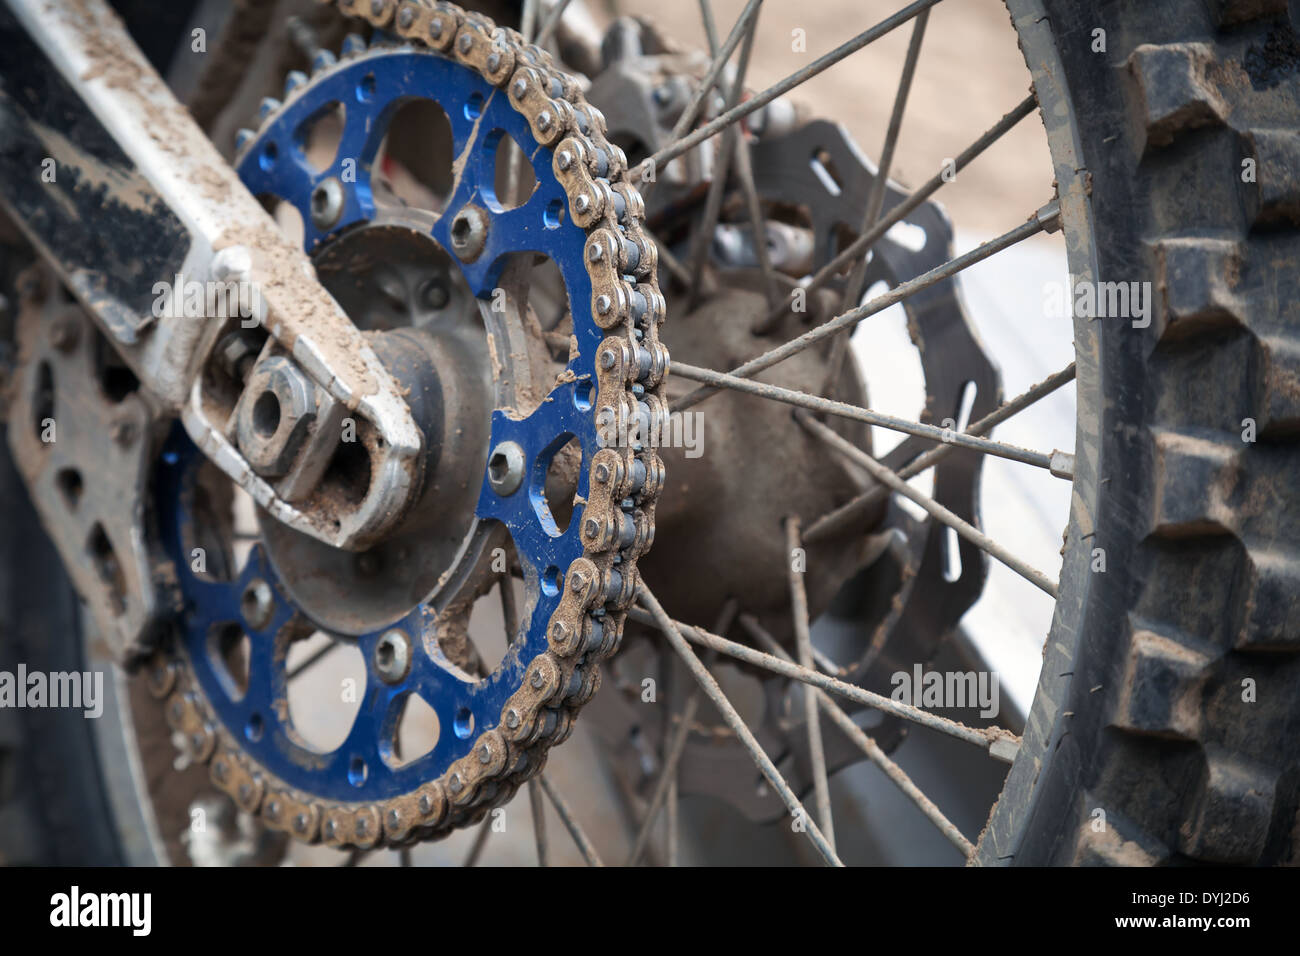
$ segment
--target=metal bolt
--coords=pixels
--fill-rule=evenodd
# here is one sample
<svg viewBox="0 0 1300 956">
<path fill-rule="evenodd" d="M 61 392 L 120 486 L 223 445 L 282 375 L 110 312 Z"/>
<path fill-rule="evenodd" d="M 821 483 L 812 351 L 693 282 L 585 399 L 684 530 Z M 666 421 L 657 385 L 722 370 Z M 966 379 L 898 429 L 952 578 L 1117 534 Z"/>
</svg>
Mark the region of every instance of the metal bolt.
<svg viewBox="0 0 1300 956">
<path fill-rule="evenodd" d="M 584 524 L 584 531 L 587 536 L 594 539 L 599 537 L 600 533 L 600 522 L 594 518 L 588 518 Z"/>
<path fill-rule="evenodd" d="M 245 588 L 241 596 L 240 608 L 246 622 L 253 630 L 262 630 L 271 622 L 274 609 L 274 597 L 272 589 L 264 580 L 255 577 Z"/>
<path fill-rule="evenodd" d="M 238 790 L 238 795 L 241 802 L 248 802 L 252 795 L 252 785 L 246 782 L 239 785 Z"/>
<path fill-rule="evenodd" d="M 592 262 L 598 262 L 602 260 L 604 256 L 604 250 L 602 245 L 597 242 L 593 242 L 588 248 L 588 259 Z M 579 196 L 579 200 L 586 198 L 585 194 L 584 196 Z"/>
<path fill-rule="evenodd" d="M 394 628 L 384 633 L 376 644 L 374 652 L 375 669 L 382 680 L 390 684 L 398 683 L 405 678 L 409 670 L 411 655 L 410 639 L 404 631 Z"/>
<path fill-rule="evenodd" d="M 597 312 L 602 315 L 608 314 L 612 307 L 612 298 L 606 294 L 602 294 L 597 297 L 596 304 Z"/>
<path fill-rule="evenodd" d="M 386 0 L 372 0 L 371 5 L 371 9 L 372 15 L 377 16 L 381 15 L 384 11 L 386 3 Z"/>
<path fill-rule="evenodd" d="M 494 51 L 489 56 L 486 63 L 488 71 L 492 73 L 497 72 L 500 68 L 502 56 L 499 52 Z"/>
<path fill-rule="evenodd" d="M 295 817 L 294 824 L 295 830 L 300 833 L 306 833 L 309 822 L 309 819 L 306 813 L 300 813 Z"/>
<path fill-rule="evenodd" d="M 607 463 L 603 462 L 596 465 L 594 473 L 598 482 L 603 484 L 609 482 L 611 475 L 611 469 Z"/>
<path fill-rule="evenodd" d="M 482 254 L 488 237 L 489 221 L 485 212 L 477 206 L 469 205 L 458 212 L 452 223 L 450 233 L 453 250 L 462 261 L 471 262 L 475 260 Z"/>
<path fill-rule="evenodd" d="M 390 829 L 397 829 L 401 822 L 401 817 L 397 810 L 390 810 L 387 818 Z"/>
<path fill-rule="evenodd" d="M 219 760 L 213 764 L 213 775 L 218 782 L 224 782 L 227 776 L 228 770 L 225 762 Z"/>
<path fill-rule="evenodd" d="M 454 773 L 450 777 L 448 783 L 449 790 L 454 794 L 458 793 L 463 789 L 464 784 L 459 774 Z"/>
<path fill-rule="evenodd" d="M 479 759 L 482 764 L 488 764 L 492 758 L 491 748 L 485 743 L 481 745 L 479 752 Z"/>
<path fill-rule="evenodd" d="M 585 193 L 579 195 L 576 199 L 574 204 L 577 212 L 584 214 L 591 208 L 591 198 Z M 598 256 L 592 259 L 595 261 L 599 258 Z"/>
<path fill-rule="evenodd" d="M 214 278 L 219 281 L 238 280 L 251 275 L 252 265 L 251 253 L 245 246 L 236 245 L 227 247 L 216 252 L 211 262 L 211 271 Z"/>
<path fill-rule="evenodd" d="M 419 808 L 422 815 L 427 816 L 431 815 L 433 807 L 431 797 L 427 794 L 422 794 L 419 800 Z"/>
<path fill-rule="evenodd" d="M 568 171 L 573 164 L 573 154 L 568 150 L 562 150 L 557 157 L 557 165 L 561 171 Z"/>
<path fill-rule="evenodd" d="M 553 120 L 552 114 L 548 111 L 544 110 L 538 114 L 536 121 L 538 129 L 544 131 L 548 130 L 552 126 Z"/>
<path fill-rule="evenodd" d="M 355 822 L 355 831 L 358 836 L 363 836 L 367 833 L 368 827 L 368 820 L 364 817 L 358 817 Z"/>
<path fill-rule="evenodd" d="M 278 801 L 272 799 L 267 806 L 267 817 L 272 820 L 277 820 L 280 814 L 280 805 Z"/>
<path fill-rule="evenodd" d="M 532 674 L 531 683 L 534 689 L 540 689 L 544 683 L 544 675 L 540 669 L 535 669 Z"/>
<path fill-rule="evenodd" d="M 522 447 L 512 440 L 498 444 L 489 455 L 488 470 L 489 484 L 497 494 L 504 497 L 514 493 L 522 484 L 526 463 Z"/>
<path fill-rule="evenodd" d="M 336 177 L 330 177 L 320 182 L 313 190 L 310 202 L 311 219 L 316 228 L 323 231 L 330 229 L 339 221 L 343 211 L 345 196 L 342 185 Z"/>
<path fill-rule="evenodd" d="M 612 369 L 617 362 L 617 356 L 612 349 L 606 349 L 601 352 L 600 357 L 602 368 L 607 369 Z"/>
<path fill-rule="evenodd" d="M 517 729 L 521 723 L 521 719 L 519 713 L 513 707 L 507 711 L 506 718 L 506 724 L 509 729 Z"/>
<path fill-rule="evenodd" d="M 410 28 L 413 22 L 415 12 L 413 7 L 406 5 L 399 10 L 397 21 L 399 28 L 405 30 Z"/>
<path fill-rule="evenodd" d="M 442 36 L 443 30 L 443 24 L 441 18 L 434 17 L 430 22 L 428 28 L 429 35 L 434 39 L 438 39 Z"/>
<path fill-rule="evenodd" d="M 569 577 L 569 582 L 572 587 L 572 592 L 580 593 L 585 590 L 588 583 L 587 575 L 580 571 L 573 571 Z"/>
<path fill-rule="evenodd" d="M 324 825 L 324 831 L 327 838 L 334 838 L 337 828 L 335 821 L 332 819 L 328 819 Z"/>
<path fill-rule="evenodd" d="M 552 625 L 551 632 L 551 638 L 557 644 L 562 645 L 568 642 L 570 635 L 570 629 L 567 624 L 561 621 L 557 621 Z"/>
<path fill-rule="evenodd" d="M 523 97 L 527 90 L 527 83 L 522 77 L 513 83 L 512 88 L 512 95 L 517 99 Z M 561 168 L 566 168 L 562 166 Z"/>
<path fill-rule="evenodd" d="M 471 50 L 473 43 L 473 39 L 469 33 L 464 33 L 459 38 L 457 42 L 458 49 L 462 54 L 466 54 Z"/>
</svg>

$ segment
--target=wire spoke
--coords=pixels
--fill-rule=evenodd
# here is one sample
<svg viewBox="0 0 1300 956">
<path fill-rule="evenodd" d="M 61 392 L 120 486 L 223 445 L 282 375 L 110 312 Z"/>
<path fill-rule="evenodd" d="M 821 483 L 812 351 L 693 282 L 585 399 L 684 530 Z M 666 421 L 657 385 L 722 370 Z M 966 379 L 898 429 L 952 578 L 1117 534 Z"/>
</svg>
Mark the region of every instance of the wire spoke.
<svg viewBox="0 0 1300 956">
<path fill-rule="evenodd" d="M 795 413 L 796 418 L 807 430 L 868 471 L 878 481 L 915 502 L 935 518 L 1054 598 L 1058 597 L 1058 584 L 1043 573 L 1016 557 L 988 536 L 929 496 L 913 488 L 894 472 L 814 418 L 805 411 L 800 410 Z"/>
<path fill-rule="evenodd" d="M 928 9 L 916 16 L 877 169 L 858 232 L 859 236 L 867 234 L 880 216 L 905 111 L 930 13 Z M 868 262 L 866 255 L 861 255 L 849 274 L 840 303 L 840 310 L 845 311 L 858 304 L 865 288 Z M 838 337 L 834 344 L 820 392 L 829 396 L 840 376 L 844 360 L 849 350 L 848 337 Z M 769 316 L 783 314 L 785 309 L 773 302 Z"/>
<path fill-rule="evenodd" d="M 638 596 L 643 605 L 648 608 L 654 621 L 684 661 L 693 675 L 752 758 L 769 785 L 777 792 L 795 819 L 803 822 L 805 833 L 825 862 L 836 867 L 843 865 L 821 831 L 758 742 L 712 676 L 693 652 L 673 621 L 642 581 L 638 589 Z"/>
<path fill-rule="evenodd" d="M 490 813 L 480 826 L 473 843 L 462 865 L 467 868 L 476 866 L 480 858 L 492 827 L 493 818 Z"/>
<path fill-rule="evenodd" d="M 995 758 L 1010 763 L 1019 747 L 1020 739 L 1002 728 L 974 728 L 862 688 L 821 672 L 812 670 L 679 621 L 669 621 L 683 638 L 691 642 L 746 663 L 827 691 L 850 701 L 891 714 L 975 745 L 988 752 Z M 644 608 L 634 607 L 627 612 L 630 618 L 646 624 L 660 627 L 658 618 Z M 753 619 L 743 613 L 738 619 L 743 626 Z"/>
<path fill-rule="evenodd" d="M 732 54 L 745 35 L 750 23 L 756 18 L 762 0 L 749 0 L 722 46 L 714 55 L 713 60 L 702 82 L 695 91 L 671 133 L 672 141 L 678 141 L 694 123 L 705 100 L 716 85 Z M 644 172 L 644 163 L 638 166 L 637 171 Z M 647 185 L 646 176 L 641 176 L 640 181 Z M 654 169 L 660 168 L 655 164 Z"/>
<path fill-rule="evenodd" d="M 930 13 L 928 9 L 921 12 L 915 20 L 880 159 L 878 171 L 872 186 L 859 234 L 866 234 L 880 216 L 903 119 Z M 864 255 L 857 263 L 846 286 L 841 308 L 846 310 L 857 304 L 865 285 L 867 262 Z"/>
<path fill-rule="evenodd" d="M 551 38 L 557 29 L 565 11 L 572 0 L 557 0 L 537 34 L 534 44 L 543 48 Z"/>
<path fill-rule="evenodd" d="M 816 688 L 809 688 L 809 696 L 827 715 L 866 755 L 918 808 L 935 827 L 968 859 L 973 853 L 973 845 L 909 777 L 852 718 L 823 691 Z M 774 638 L 753 619 L 745 616 L 741 623 L 772 654 L 789 662 L 790 657 Z"/>
<path fill-rule="evenodd" d="M 1002 422 L 1054 392 L 1075 378 L 1075 363 L 1071 362 L 1068 366 L 1046 379 L 969 426 L 964 433 L 970 435 L 983 435 Z M 805 534 L 805 541 L 814 542 L 842 528 L 889 494 L 888 489 L 878 486 L 867 491 L 819 518 L 809 526 Z M 899 477 L 906 480 L 939 463 L 956 449 L 957 445 L 945 444 L 928 450 L 897 471 Z"/>
<path fill-rule="evenodd" d="M 865 408 L 810 394 L 687 364 L 674 362 L 672 366 L 673 373 L 682 377 L 819 412 L 883 427 L 1046 469 L 1052 467 L 1052 455 L 1023 448 L 1015 445 L 889 415 Z"/>
<path fill-rule="evenodd" d="M 902 221 L 951 180 L 941 171 L 896 205 L 868 231 L 857 237 L 801 287 L 805 296 L 822 287 L 847 266 L 865 258 L 867 251 L 895 225 Z M 958 173 L 1036 109 L 1036 98 L 1030 94 L 954 159 L 953 167 Z M 798 291 L 792 291 L 787 300 L 776 307 L 755 326 L 755 334 L 763 334 L 789 313 Z"/>
<path fill-rule="evenodd" d="M 805 350 L 826 338 L 851 328 L 862 319 L 878 313 L 907 298 L 1041 232 L 1054 228 L 1059 219 L 1059 207 L 1055 200 L 1035 213 L 1027 222 L 972 250 L 893 288 L 865 304 L 833 318 L 733 369 L 731 375 L 743 378 L 751 376 Z M 719 386 L 703 386 L 673 403 L 673 411 L 680 411 L 693 406 L 716 392 Z"/>
<path fill-rule="evenodd" d="M 546 777 L 539 775 L 538 780 L 543 791 L 550 800 L 587 864 L 594 867 L 600 867 L 604 865 L 600 859 L 594 846 L 577 821 L 566 802 Z"/>
<path fill-rule="evenodd" d="M 328 644 L 313 652 L 309 657 L 302 661 L 291 670 L 286 673 L 286 681 L 290 681 L 295 679 L 332 652 L 341 646 L 338 642 L 331 639 Z"/>
<path fill-rule="evenodd" d="M 699 299 L 700 283 L 712 236 L 721 208 L 732 157 L 738 153 L 740 138 L 740 127 L 732 127 L 727 132 L 713 171 L 706 199 L 705 211 L 700 225 L 695 234 L 691 251 L 691 281 L 688 293 L 687 310 L 692 309 Z M 749 20 L 728 100 L 729 106 L 738 103 L 744 95 L 744 81 L 754 43 L 758 19 L 756 15 Z"/>
<path fill-rule="evenodd" d="M 725 112 L 720 116 L 660 150 L 642 162 L 633 172 L 633 176 L 645 179 L 647 170 L 656 170 L 719 132 L 888 33 L 940 0 L 916 0 L 906 7 L 777 83 Z M 718 64 L 724 52 L 729 57 L 730 53 L 725 43 L 714 63 L 720 73 L 721 68 Z M 707 91 L 716 80 L 715 76 L 707 78 L 700 90 Z M 681 119 L 695 121 L 689 108 Z M 705 94 L 697 91 L 697 99 L 702 102 Z M 751 12 L 748 6 L 742 17 Z M 681 135 L 674 129 L 675 136 Z M 751 0 L 751 6 L 758 7 Z"/>
<path fill-rule="evenodd" d="M 545 829 L 545 817 L 541 791 L 536 779 L 528 781 L 528 792 L 539 867 L 549 867 L 548 850 Z"/>
<path fill-rule="evenodd" d="M 828 843 L 834 849 L 835 843 L 826 759 L 817 702 L 812 689 L 804 695 L 806 719 L 815 795 L 819 820 Z M 801 667 L 814 669 L 807 596 L 803 578 L 804 571 L 797 569 L 791 559 L 788 572 L 793 622 Z M 802 547 L 798 518 L 792 517 L 786 520 L 787 554 L 792 555 Z"/>
<path fill-rule="evenodd" d="M 697 684 L 688 697 L 679 716 L 679 721 L 671 736 L 661 772 L 627 862 L 627 866 L 636 866 L 648 845 L 652 828 L 660 808 L 666 800 L 671 798 L 676 779 L 676 770 L 685 748 L 691 725 L 695 718 L 702 694 L 702 690 Z M 734 598 L 728 600 L 720 613 L 716 627 L 717 633 L 724 634 L 729 630 L 738 610 L 737 603 Z"/>
</svg>

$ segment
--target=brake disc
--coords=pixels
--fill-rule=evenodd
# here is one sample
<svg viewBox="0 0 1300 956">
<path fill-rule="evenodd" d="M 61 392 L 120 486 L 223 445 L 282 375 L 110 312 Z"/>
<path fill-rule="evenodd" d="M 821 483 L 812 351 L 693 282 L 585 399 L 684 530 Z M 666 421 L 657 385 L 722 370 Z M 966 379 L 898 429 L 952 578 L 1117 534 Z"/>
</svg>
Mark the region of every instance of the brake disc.
<svg viewBox="0 0 1300 956">
<path fill-rule="evenodd" d="M 988 560 L 975 546 L 961 539 L 956 563 L 947 552 L 953 543 L 939 522 L 916 519 L 891 499 L 888 507 L 840 529 L 858 537 L 874 529 L 874 547 L 848 555 L 838 537 L 819 542 L 807 561 L 832 548 L 841 560 L 833 572 L 807 575 L 824 593 L 810 595 L 814 616 L 840 590 L 835 609 L 856 626 L 842 628 L 843 678 L 888 694 L 890 673 L 931 658 L 983 590 Z M 839 123 L 802 118 L 793 105 L 779 98 L 749 119 L 751 160 L 772 266 L 791 279 L 818 272 L 856 235 L 878 172 Z M 594 79 L 589 96 L 610 114 L 611 135 L 632 154 L 651 154 L 671 142 L 671 128 L 703 72 L 698 58 L 672 48 L 646 24 L 625 18 L 613 24 L 603 45 L 605 71 Z M 923 421 L 959 420 L 964 399 L 973 422 L 1001 403 L 1000 379 L 965 314 L 956 281 L 950 278 L 908 298 L 903 305 L 926 385 Z M 683 361 L 708 367 L 731 367 L 804 330 L 791 325 L 769 342 L 748 332 L 767 309 L 760 297 L 734 290 L 758 288 L 751 227 L 743 217 L 735 224 L 720 222 L 706 247 L 719 278 L 710 300 L 673 327 L 687 338 L 674 349 Z M 669 541 L 675 568 L 692 552 L 696 560 L 747 577 L 746 610 L 756 605 L 769 631 L 788 627 L 788 612 L 776 607 L 787 593 L 780 560 L 752 543 L 729 548 L 744 536 L 699 533 L 688 494 L 682 494 L 660 520 L 665 530 L 676 515 Z M 754 782 L 747 754 L 726 728 L 700 725 L 689 737 L 677 771 L 681 792 L 721 796 L 751 819 L 777 819 L 785 810 L 778 796 Z M 927 201 L 873 245 L 863 288 L 899 285 L 951 259 L 953 227 L 939 205 Z M 621 695 L 602 699 L 600 728 L 633 788 L 652 781 L 672 721 L 639 705 L 638 683 L 630 680 Z M 811 787 L 812 770 L 802 706 L 790 706 L 788 682 L 757 676 L 760 685 L 749 695 L 762 702 L 750 725 L 797 792 Z M 703 151 L 695 151 L 692 168 L 670 163 L 649 207 L 652 226 L 660 239 L 680 234 L 713 169 Z M 979 486 L 983 455 L 951 455 L 934 469 L 933 498 L 972 524 L 979 524 Z M 794 444 L 807 437 L 796 427 L 783 435 L 765 433 L 761 445 L 770 470 L 807 459 Z M 813 476 L 793 470 L 775 486 L 811 496 L 825 513 L 844 500 L 824 501 L 828 467 Z M 713 500 L 748 500 L 753 471 L 732 468 L 708 486 Z M 864 759 L 860 750 L 834 725 L 822 728 L 830 770 Z M 899 745 L 908 728 L 901 721 L 868 714 L 872 736 L 887 752 Z M 880 459 L 896 471 L 929 445 L 910 436 Z M 724 354 L 719 362 L 696 357 L 704 321 Z M 803 380 L 782 380 L 784 386 L 815 393 L 825 386 L 824 376 L 805 372 Z M 742 593 L 735 585 L 709 609 L 691 608 L 686 620 L 712 621 L 726 596 Z M 838 395 L 868 405 L 856 376 L 839 384 Z M 881 217 L 908 196 L 892 183 L 886 183 Z M 662 550 L 645 570 L 651 581 L 657 566 L 671 556 Z M 671 611 L 670 587 L 654 589 Z M 828 285 L 842 295 L 842 279 Z M 736 327 L 713 332 L 724 321 Z"/>
<path fill-rule="evenodd" d="M 479 16 L 441 2 L 434 7 L 382 1 L 358 6 L 377 31 L 374 45 L 349 36 L 341 56 L 318 55 L 313 75 L 290 74 L 283 102 L 264 101 L 258 130 L 241 134 L 236 169 L 252 193 L 292 205 L 302 217 L 305 249 L 351 316 L 386 288 L 420 297 L 434 272 L 453 282 L 429 299 L 413 328 L 369 333 L 384 361 L 410 390 L 408 400 L 428 436 L 423 492 L 390 541 L 361 556 L 321 549 L 263 521 L 263 535 L 240 570 L 193 560 L 213 534 L 211 498 L 195 451 L 176 435 L 163 453 L 154 488 L 163 539 L 177 570 L 185 611 L 176 653 L 155 660 L 149 682 L 192 759 L 208 763 L 213 781 L 243 809 L 301 840 L 367 847 L 436 836 L 479 819 L 541 768 L 548 749 L 568 737 L 575 714 L 599 686 L 598 663 L 616 650 L 637 583 L 636 560 L 651 544 L 663 468 L 653 448 L 605 439 L 665 414 L 658 393 L 669 363 L 657 333 L 665 311 L 656 280 L 656 247 L 642 232 L 643 203 L 626 178 L 626 157 L 605 138 L 603 118 L 543 51 Z M 287 704 L 287 652 L 319 627 L 357 648 L 367 664 L 359 711 L 343 744 L 326 753 L 307 745 L 292 723 Z M 423 211 L 391 202 L 376 170 L 384 135 L 399 105 L 416 98 L 434 100 L 448 116 L 454 148 L 453 182 L 442 211 Z M 502 542 L 512 544 L 526 588 L 520 627 L 500 665 L 483 674 L 465 644 L 468 607 L 504 569 Z M 551 383 L 530 351 L 540 337 L 525 278 L 534 255 L 548 256 L 561 274 L 574 326 L 567 363 Z M 443 732 L 429 753 L 403 763 L 394 740 L 398 717 L 413 695 L 430 705 Z M 537 185 L 523 203 L 510 208 L 496 189 L 497 149 L 507 137 L 521 147 Z M 573 517 L 562 528 L 545 493 L 551 459 L 574 439 L 581 448 L 572 482 Z M 338 150 L 328 163 L 308 162 L 304 135 L 316 119 L 341 105 L 344 117 Z M 333 455 L 355 455 L 355 480 L 367 480 L 364 436 L 350 449 L 345 431 Z M 247 670 L 236 675 L 228 664 L 232 643 L 247 646 Z M 464 325 L 481 321 L 484 338 L 476 343 Z"/>
</svg>

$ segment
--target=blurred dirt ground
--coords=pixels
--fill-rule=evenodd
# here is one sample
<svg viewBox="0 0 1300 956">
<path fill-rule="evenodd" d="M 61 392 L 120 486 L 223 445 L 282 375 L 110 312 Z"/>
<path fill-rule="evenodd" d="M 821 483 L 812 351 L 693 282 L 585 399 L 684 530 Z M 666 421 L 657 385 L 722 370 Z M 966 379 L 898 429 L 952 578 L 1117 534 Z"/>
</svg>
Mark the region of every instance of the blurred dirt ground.
<svg viewBox="0 0 1300 956">
<path fill-rule="evenodd" d="M 902 129 L 892 175 L 903 186 L 915 186 L 926 180 L 1027 95 L 1031 81 L 1003 0 L 951 0 L 932 8 Z M 997 234 L 1019 223 L 1051 197 L 1052 171 L 1042 122 L 1031 115 L 942 190 L 940 198 L 960 230 Z M 767 0 L 760 9 L 758 31 L 747 79 L 751 89 L 762 89 L 799 69 L 901 8 L 901 0 Z M 909 22 L 794 90 L 790 98 L 813 108 L 817 115 L 844 123 L 868 157 L 879 157 L 912 27 Z M 606 21 L 614 14 L 650 18 L 680 44 L 708 50 L 698 0 L 592 0 L 591 10 Z M 745 0 L 710 0 L 719 37 L 726 37 L 745 4 Z M 804 31 L 806 52 L 792 50 L 796 30 Z"/>
</svg>

